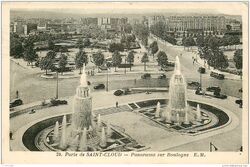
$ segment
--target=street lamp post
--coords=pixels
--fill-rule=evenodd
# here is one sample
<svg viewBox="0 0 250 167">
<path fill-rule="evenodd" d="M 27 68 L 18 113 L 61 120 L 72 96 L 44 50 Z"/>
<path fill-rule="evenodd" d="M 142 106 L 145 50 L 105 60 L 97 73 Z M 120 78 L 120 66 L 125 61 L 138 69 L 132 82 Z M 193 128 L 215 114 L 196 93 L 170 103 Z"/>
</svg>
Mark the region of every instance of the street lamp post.
<svg viewBox="0 0 250 167">
<path fill-rule="evenodd" d="M 126 75 L 126 69 L 127 57 L 127 53 L 125 53 L 125 68 L 124 72 Z M 127 50 L 124 51 L 127 52 Z"/>
<path fill-rule="evenodd" d="M 202 73 L 200 71 L 200 87 L 202 91 Z"/>
<path fill-rule="evenodd" d="M 107 65 L 107 69 L 106 82 L 106 90 L 108 93 L 108 89 L 109 75 L 109 69 L 110 65 L 108 63 Z"/>
<path fill-rule="evenodd" d="M 58 70 L 55 72 L 57 73 L 57 77 L 56 88 L 56 99 L 58 99 Z"/>
</svg>

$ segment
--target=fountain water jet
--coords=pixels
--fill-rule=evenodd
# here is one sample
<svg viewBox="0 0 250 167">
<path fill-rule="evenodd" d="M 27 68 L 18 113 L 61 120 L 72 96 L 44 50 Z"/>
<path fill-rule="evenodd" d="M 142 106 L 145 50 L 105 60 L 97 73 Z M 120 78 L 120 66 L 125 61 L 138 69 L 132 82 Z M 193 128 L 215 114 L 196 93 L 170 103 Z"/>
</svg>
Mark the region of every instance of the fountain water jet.
<svg viewBox="0 0 250 167">
<path fill-rule="evenodd" d="M 188 112 L 186 110 L 185 115 L 185 119 L 184 124 L 189 124 L 190 122 L 188 118 Z"/>
<path fill-rule="evenodd" d="M 61 130 L 62 131 L 61 136 L 60 144 L 60 148 L 63 148 L 63 150 L 66 146 L 66 127 L 67 129 L 66 115 L 64 115 L 63 118 Z"/>
<path fill-rule="evenodd" d="M 87 151 L 87 130 L 88 129 L 84 128 L 82 134 L 79 148 L 79 151 Z"/>
<path fill-rule="evenodd" d="M 59 124 L 57 120 L 54 128 L 53 138 L 53 142 L 56 143 L 57 143 L 59 138 Z"/>
<path fill-rule="evenodd" d="M 201 115 L 200 106 L 201 105 L 197 104 L 196 115 L 196 119 L 197 121 L 201 121 Z"/>
<path fill-rule="evenodd" d="M 101 120 L 101 116 L 102 115 L 98 114 L 97 122 L 97 126 L 98 130 L 101 130 L 101 124 L 102 126 Z"/>
<path fill-rule="evenodd" d="M 178 112 L 176 115 L 176 124 L 179 125 L 180 123 L 180 118 Z"/>
<path fill-rule="evenodd" d="M 111 130 L 110 123 L 107 123 L 107 137 L 111 137 L 112 133 Z"/>
<path fill-rule="evenodd" d="M 184 122 L 185 118 L 185 114 L 188 109 L 186 93 L 186 82 L 181 72 L 180 65 L 179 57 L 177 55 L 176 57 L 174 73 L 171 78 L 170 80 L 169 89 L 169 102 L 166 113 L 167 112 L 171 111 L 171 115 L 173 115 L 173 118 L 176 118 L 176 119 L 174 119 L 170 118 L 171 120 L 177 123 L 179 123 Z M 178 114 L 179 120 L 177 121 L 177 114 Z"/>
<path fill-rule="evenodd" d="M 157 105 L 155 115 L 156 118 L 160 117 L 160 102 L 158 102 Z"/>
<path fill-rule="evenodd" d="M 105 131 L 104 127 L 102 127 L 101 135 L 101 139 L 100 146 L 102 147 L 106 147 L 107 143 Z"/>
</svg>

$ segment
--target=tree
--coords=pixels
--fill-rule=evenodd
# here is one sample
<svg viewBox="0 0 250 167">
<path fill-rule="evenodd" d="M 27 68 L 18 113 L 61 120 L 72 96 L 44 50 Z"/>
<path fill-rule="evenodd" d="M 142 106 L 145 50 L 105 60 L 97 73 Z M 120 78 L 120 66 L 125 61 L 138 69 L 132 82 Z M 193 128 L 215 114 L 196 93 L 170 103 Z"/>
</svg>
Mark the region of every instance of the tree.
<svg viewBox="0 0 250 167">
<path fill-rule="evenodd" d="M 134 61 L 134 54 L 131 50 L 128 54 L 127 59 L 128 63 L 129 61 L 130 67 L 130 72 L 131 70 L 131 65 Z"/>
<path fill-rule="evenodd" d="M 111 43 L 109 46 L 109 51 L 111 52 L 120 51 L 124 51 L 124 48 L 122 44 L 120 43 Z"/>
<path fill-rule="evenodd" d="M 152 52 L 153 56 L 154 58 L 154 54 L 158 52 L 159 48 L 158 49 L 158 45 L 156 41 L 154 41 L 154 42 L 150 44 L 151 54 Z"/>
<path fill-rule="evenodd" d="M 59 69 L 60 70 L 62 75 L 63 75 L 63 73 L 65 70 L 66 66 L 68 62 L 67 61 L 67 56 L 65 54 L 61 54 L 61 56 L 58 63 Z"/>
<path fill-rule="evenodd" d="M 148 42 L 149 30 L 147 26 L 143 24 L 137 24 L 135 25 L 134 26 L 134 30 L 135 34 L 141 41 L 144 46 L 147 46 Z"/>
<path fill-rule="evenodd" d="M 81 51 L 83 48 L 83 40 L 80 36 L 80 39 L 79 37 L 76 43 L 76 47 L 80 49 Z"/>
<path fill-rule="evenodd" d="M 161 51 L 157 54 L 157 61 L 159 66 L 160 64 L 161 68 L 162 68 L 166 67 L 168 63 L 168 58 L 165 52 Z"/>
<path fill-rule="evenodd" d="M 76 69 L 77 67 L 80 71 L 79 72 L 79 74 L 81 74 L 83 65 L 84 63 L 86 65 L 88 62 L 88 57 L 84 51 L 82 50 L 78 50 L 80 51 L 76 53 L 75 63 L 76 65 Z"/>
<path fill-rule="evenodd" d="M 213 67 L 219 69 L 227 68 L 229 64 L 228 65 L 228 60 L 226 56 L 224 55 L 223 51 L 222 51 L 218 48 L 214 49 L 211 49 L 210 54 L 209 52 L 209 57 L 207 59 L 208 65 Z"/>
<path fill-rule="evenodd" d="M 204 35 L 198 35 L 196 41 L 197 46 L 199 47 L 203 47 L 204 45 Z"/>
<path fill-rule="evenodd" d="M 238 69 L 242 69 L 242 62 L 243 64 L 242 59 L 243 61 L 242 56 L 242 51 L 244 50 L 241 49 L 239 49 L 235 51 L 234 54 L 233 60 L 234 60 L 236 68 Z"/>
<path fill-rule="evenodd" d="M 196 43 L 195 42 L 193 38 L 191 37 L 186 37 L 188 38 L 183 38 L 182 44 L 183 42 L 184 47 L 188 47 L 188 51 L 189 49 L 189 47 L 195 46 Z"/>
<path fill-rule="evenodd" d="M 94 64 L 98 67 L 98 71 L 99 73 L 99 68 L 104 62 L 104 55 L 99 51 L 98 53 L 94 54 L 93 55 L 93 60 Z"/>
<path fill-rule="evenodd" d="M 150 61 L 149 60 L 147 53 L 144 53 L 143 57 L 141 58 L 141 62 L 144 63 L 144 71 L 146 71 L 146 63 Z"/>
<path fill-rule="evenodd" d="M 48 49 L 50 50 L 54 50 L 55 44 L 54 46 L 54 42 L 50 39 L 48 41 Z"/>
<path fill-rule="evenodd" d="M 47 71 L 50 70 L 54 69 L 55 67 L 54 62 L 55 64 L 55 60 L 56 54 L 54 51 L 49 51 L 46 56 L 41 59 L 39 63 L 39 65 L 41 69 L 41 70 L 45 70 L 46 71 L 46 75 L 47 75 Z"/>
<path fill-rule="evenodd" d="M 116 71 L 116 67 L 121 64 L 122 60 L 122 58 L 119 52 L 117 51 L 115 51 L 112 56 L 112 63 L 115 68 L 115 72 Z"/>
<path fill-rule="evenodd" d="M 38 59 L 38 54 L 37 56 L 36 52 L 32 46 L 29 46 L 29 47 L 25 49 L 24 56 L 24 60 L 27 61 L 28 64 L 31 64 L 32 67 L 34 65 L 32 63 Z"/>
<path fill-rule="evenodd" d="M 12 35 L 10 37 L 10 56 L 13 56 L 15 58 L 19 58 L 23 57 L 23 53 L 24 51 L 21 40 L 18 38 L 18 35 L 17 37 Z"/>
<path fill-rule="evenodd" d="M 123 27 L 125 33 L 126 33 L 130 34 L 132 30 L 132 26 L 129 24 L 125 24 Z"/>
<path fill-rule="evenodd" d="M 91 45 L 90 39 L 89 38 L 85 38 L 84 41 L 84 46 L 87 47 Z"/>
</svg>

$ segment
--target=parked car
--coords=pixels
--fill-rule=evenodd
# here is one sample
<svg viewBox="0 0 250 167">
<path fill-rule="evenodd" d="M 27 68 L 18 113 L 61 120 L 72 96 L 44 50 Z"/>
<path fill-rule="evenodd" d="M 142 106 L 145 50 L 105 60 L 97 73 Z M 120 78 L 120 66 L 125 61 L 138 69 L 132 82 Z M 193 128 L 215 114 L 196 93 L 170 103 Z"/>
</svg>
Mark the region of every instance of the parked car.
<svg viewBox="0 0 250 167">
<path fill-rule="evenodd" d="M 241 99 L 239 99 L 234 102 L 237 104 L 239 104 L 239 107 L 242 108 L 243 102 L 243 100 Z"/>
<path fill-rule="evenodd" d="M 207 70 L 203 67 L 199 67 L 198 72 L 202 74 L 204 74 L 206 71 Z"/>
<path fill-rule="evenodd" d="M 217 94 L 213 96 L 216 98 L 225 99 L 227 98 L 227 95 L 221 94 Z"/>
<path fill-rule="evenodd" d="M 166 75 L 165 74 L 161 74 L 158 78 L 159 79 L 166 79 Z"/>
<path fill-rule="evenodd" d="M 23 103 L 23 101 L 19 98 L 15 99 L 10 102 L 10 108 L 11 108 L 22 105 Z"/>
<path fill-rule="evenodd" d="M 207 86 L 206 91 L 215 92 L 221 92 L 221 88 L 217 86 L 210 86 L 212 87 L 208 87 Z"/>
<path fill-rule="evenodd" d="M 99 84 L 95 86 L 94 85 L 94 89 L 104 89 L 105 87 L 105 85 L 103 84 Z"/>
<path fill-rule="evenodd" d="M 141 78 L 144 79 L 151 78 L 151 75 L 148 73 L 146 73 L 142 75 Z"/>
<path fill-rule="evenodd" d="M 67 101 L 65 100 L 56 99 L 52 98 L 50 101 L 51 105 L 54 106 L 62 105 L 67 104 Z"/>
<path fill-rule="evenodd" d="M 210 76 L 218 79 L 222 80 L 226 77 L 224 75 L 216 72 L 212 72 L 211 71 Z"/>
<path fill-rule="evenodd" d="M 125 92 L 123 90 L 119 89 L 120 90 L 116 90 L 114 93 L 115 96 L 120 96 Z"/>
<path fill-rule="evenodd" d="M 243 93 L 243 91 L 241 87 L 239 90 L 240 93 Z"/>
<path fill-rule="evenodd" d="M 200 85 L 200 83 L 195 81 L 190 81 L 192 82 L 188 82 L 188 86 L 197 87 L 201 86 Z"/>
</svg>

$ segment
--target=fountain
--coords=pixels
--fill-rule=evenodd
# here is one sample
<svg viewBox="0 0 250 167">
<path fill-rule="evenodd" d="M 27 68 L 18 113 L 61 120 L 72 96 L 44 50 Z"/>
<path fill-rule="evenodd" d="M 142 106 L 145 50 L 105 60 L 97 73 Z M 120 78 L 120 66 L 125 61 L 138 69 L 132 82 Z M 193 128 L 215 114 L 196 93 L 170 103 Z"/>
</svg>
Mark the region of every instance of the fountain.
<svg viewBox="0 0 250 167">
<path fill-rule="evenodd" d="M 157 105 L 155 114 L 155 118 L 161 117 L 160 116 L 160 102 L 158 102 Z"/>
<path fill-rule="evenodd" d="M 186 91 L 186 83 L 184 78 L 181 72 L 179 59 L 177 55 L 176 57 L 174 73 L 172 76 L 170 80 L 169 89 L 169 94 L 170 98 L 169 99 L 169 103 L 167 108 L 165 112 L 167 112 L 166 115 L 166 120 L 173 121 L 178 124 L 184 122 L 185 120 L 186 111 L 188 110 L 187 100 Z M 171 116 L 168 116 L 168 113 L 171 112 Z M 175 118 L 177 119 L 172 119 Z"/>
</svg>

